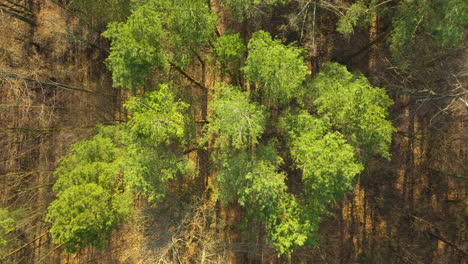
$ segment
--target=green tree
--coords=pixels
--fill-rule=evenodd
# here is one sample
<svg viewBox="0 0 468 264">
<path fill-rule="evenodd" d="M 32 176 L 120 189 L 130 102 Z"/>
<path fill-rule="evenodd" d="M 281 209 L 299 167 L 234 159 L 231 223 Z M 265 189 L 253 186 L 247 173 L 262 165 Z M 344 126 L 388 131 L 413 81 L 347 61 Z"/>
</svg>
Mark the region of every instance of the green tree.
<svg viewBox="0 0 468 264">
<path fill-rule="evenodd" d="M 462 45 L 465 38 L 465 27 L 468 22 L 468 2 L 461 0 L 415 0 L 413 1 L 400 1 L 397 8 L 397 12 L 393 17 L 393 30 L 390 39 L 390 48 L 394 57 L 397 61 L 406 65 L 419 54 L 432 57 L 434 54 L 434 50 L 443 49 L 448 49 Z"/>
<path fill-rule="evenodd" d="M 218 86 L 215 90 L 216 92 L 210 105 L 213 111 L 213 115 L 209 117 L 210 123 L 207 130 L 208 137 L 215 135 L 216 144 L 225 148 L 229 147 L 240 148 L 253 145 L 258 143 L 258 138 L 263 134 L 265 123 L 265 115 L 264 108 L 254 102 L 250 101 L 248 93 L 240 91 L 240 87 L 224 86 Z"/>
<path fill-rule="evenodd" d="M 242 98 L 230 95 L 233 88 L 226 87 L 215 89 L 215 95 L 210 103 L 213 111 L 207 131 L 207 137 L 214 137 L 218 168 L 218 197 L 224 202 L 235 201 L 244 207 L 248 217 L 263 224 L 269 240 L 279 254 L 290 254 L 299 246 L 316 244 L 318 228 L 321 216 L 326 214 L 328 205 L 350 189 L 364 168 L 364 164 L 371 156 L 378 155 L 389 158 L 388 150 L 394 128 L 385 118 L 391 101 L 382 89 L 373 87 L 362 74 L 348 72 L 345 67 L 336 63 L 329 63 L 315 79 L 305 82 L 307 71 L 298 49 L 275 41 L 264 31 L 253 35 L 248 47 L 249 55 L 244 69 L 248 79 L 258 84 L 260 92 L 249 88 L 245 93 L 235 88 L 236 93 L 243 94 Z M 278 122 L 270 115 L 256 121 L 253 115 L 252 104 L 277 107 L 286 110 Z M 286 180 L 290 171 L 300 170 L 304 196 L 297 196 L 287 192 Z M 287 149 L 278 154 L 274 141 L 286 142 Z M 293 162 L 286 171 L 282 159 L 290 156 Z M 260 129 L 249 131 L 244 129 L 247 124 L 254 128 L 257 124 Z M 290 73 L 286 69 L 299 69 Z M 294 105 L 294 99 L 301 103 Z M 257 103 L 246 103 L 250 100 Z"/>
<path fill-rule="evenodd" d="M 280 170 L 279 166 L 284 164 L 276 149 L 275 143 L 272 141 L 265 145 L 259 145 L 254 154 L 245 150 L 226 150 L 220 162 L 220 168 L 217 178 L 218 187 L 217 196 L 224 203 L 235 201 L 245 208 L 248 222 L 255 222 L 263 224 L 267 232 L 267 239 L 277 250 L 278 255 L 289 254 L 295 249 L 304 245 L 311 235 L 312 231 L 310 221 L 304 218 L 304 211 L 295 196 L 287 192 L 286 173 Z"/>
<path fill-rule="evenodd" d="M 248 44 L 248 48 L 249 54 L 247 58 L 246 65 L 243 69 L 248 80 L 255 83 L 262 97 L 270 104 L 275 105 L 278 103 L 285 103 L 301 95 L 302 88 L 302 84 L 306 77 L 307 72 L 307 68 L 301 55 L 302 49 L 295 47 L 291 45 L 287 46 L 283 45 L 280 41 L 272 39 L 269 33 L 262 31 L 254 33 Z"/>
<path fill-rule="evenodd" d="M 359 73 L 352 73 L 348 72 L 345 66 L 335 63 L 325 64 L 324 71 L 318 74 L 311 85 L 314 106 L 318 115 L 329 118 L 331 124 L 341 132 L 353 146 L 361 150 L 362 155 L 380 155 L 387 158 L 391 157 L 388 151 L 391 141 L 391 136 L 395 129 L 389 121 L 384 118 L 388 115 L 387 109 L 392 104 L 392 100 L 387 96 L 384 89 L 373 87 L 365 77 Z"/>
<path fill-rule="evenodd" d="M 417 56 L 420 60 L 427 57 L 431 58 L 439 50 L 445 50 L 457 47 L 463 44 L 465 36 L 465 26 L 468 22 L 468 5 L 466 1 L 460 0 L 411 0 L 413 1 L 400 0 L 395 3 L 387 1 L 358 1 L 352 4 L 338 21 L 337 26 L 337 31 L 341 33 L 352 33 L 355 27 L 370 25 L 369 16 L 371 12 L 377 12 L 383 17 L 391 20 L 392 29 L 388 39 L 393 57 L 398 62 L 401 67 L 406 68 L 413 62 Z"/>
<path fill-rule="evenodd" d="M 129 215 L 131 209 L 132 195 L 121 175 L 123 170 L 121 150 L 116 145 L 111 138 L 105 136 L 106 132 L 110 134 L 111 127 L 106 128 L 102 127 L 100 133 L 91 139 L 74 144 L 71 154 L 61 159 L 60 166 L 54 174 L 57 179 L 52 190 L 58 192 L 57 199 L 52 202 L 48 209 L 46 220 L 52 223 L 50 232 L 55 243 L 63 243 L 67 252 L 74 252 L 84 246 L 89 245 L 102 249 L 106 243 L 113 228 Z"/>
<path fill-rule="evenodd" d="M 336 30 L 341 33 L 344 34 L 351 33 L 355 30 L 353 29 L 358 26 L 360 22 L 364 20 L 366 15 L 369 11 L 368 7 L 364 1 L 357 1 L 351 5 L 347 10 L 345 14 L 338 20 Z"/>
<path fill-rule="evenodd" d="M 272 6 L 282 4 L 286 2 L 285 0 L 224 0 L 222 3 L 224 7 L 230 11 L 233 18 L 238 21 L 241 22 L 254 16 L 260 10 L 264 10 Z"/>
<path fill-rule="evenodd" d="M 221 65 L 221 70 L 224 72 L 229 72 L 232 74 L 236 73 L 236 70 L 240 69 L 242 61 L 241 60 L 244 55 L 246 51 L 245 45 L 242 39 L 238 33 L 236 34 L 229 34 L 221 36 L 217 38 L 214 44 L 214 48 L 215 56 L 217 60 Z"/>
<path fill-rule="evenodd" d="M 97 247 L 99 249 L 103 249 L 109 237 L 112 230 L 128 213 L 124 208 L 130 208 L 132 202 L 127 197 L 121 194 L 113 194 L 99 185 L 92 183 L 85 183 L 87 184 L 75 185 L 58 194 L 58 198 L 49 206 L 47 219 L 54 222 L 50 232 L 55 243 L 63 243 L 67 252 L 74 252 L 80 248 L 89 245 Z"/>
<path fill-rule="evenodd" d="M 301 127 L 305 129 L 299 129 L 299 133 L 292 138 L 291 145 L 291 154 L 295 162 L 295 166 L 302 171 L 302 179 L 305 185 L 305 190 L 308 194 L 306 199 L 310 210 L 319 214 L 324 213 L 328 204 L 339 197 L 352 186 L 355 178 L 363 169 L 363 165 L 357 161 L 355 154 L 355 149 L 347 142 L 342 134 L 337 131 L 332 131 L 331 126 L 326 120 L 317 119 L 305 113 L 300 120 L 309 122 Z"/>
<path fill-rule="evenodd" d="M 7 235 L 13 231 L 14 231 L 15 227 L 15 219 L 14 215 L 6 209 L 0 208 L 0 252 L 2 252 L 4 248 L 7 244 L 8 243 L 8 239 Z"/>
<path fill-rule="evenodd" d="M 52 190 L 58 192 L 57 199 L 48 207 L 47 221 L 52 222 L 51 234 L 55 243 L 63 243 L 68 252 L 73 252 L 86 246 L 93 246 L 101 249 L 105 246 L 112 230 L 131 214 L 133 195 L 137 190 L 148 196 L 149 201 L 162 199 L 166 191 L 166 182 L 178 175 L 189 175 L 193 169 L 187 158 L 183 156 L 184 140 L 186 133 L 186 118 L 185 113 L 187 105 L 174 98 L 168 85 L 162 84 L 157 91 L 147 93 L 143 98 L 130 98 L 125 107 L 131 112 L 128 123 L 121 126 L 100 127 L 97 135 L 90 139 L 74 144 L 70 154 L 61 159 L 60 164 L 54 174 L 57 179 Z"/>
<path fill-rule="evenodd" d="M 178 175 L 184 175 L 191 174 L 193 169 L 191 162 L 182 154 L 189 142 L 190 135 L 187 116 L 189 116 L 187 110 L 188 105 L 176 99 L 172 93 L 170 85 L 162 84 L 157 91 L 150 92 L 141 98 L 131 98 L 124 106 L 132 113 L 126 125 L 127 137 L 124 143 L 126 152 L 125 165 L 125 179 L 133 189 L 148 195 L 150 200 L 158 200 L 164 197 L 166 182 Z"/>
<path fill-rule="evenodd" d="M 152 0 L 139 4 L 125 22 L 115 22 L 108 25 L 108 30 L 102 35 L 111 40 L 111 53 L 107 60 L 107 65 L 112 72 L 114 87 L 136 90 L 143 88 L 148 81 L 150 73 L 156 68 L 160 70 L 166 68 L 169 63 L 182 67 L 186 66 L 198 55 L 197 50 L 208 43 L 209 39 L 214 32 L 217 19 L 203 0 L 186 1 L 168 0 Z"/>
</svg>

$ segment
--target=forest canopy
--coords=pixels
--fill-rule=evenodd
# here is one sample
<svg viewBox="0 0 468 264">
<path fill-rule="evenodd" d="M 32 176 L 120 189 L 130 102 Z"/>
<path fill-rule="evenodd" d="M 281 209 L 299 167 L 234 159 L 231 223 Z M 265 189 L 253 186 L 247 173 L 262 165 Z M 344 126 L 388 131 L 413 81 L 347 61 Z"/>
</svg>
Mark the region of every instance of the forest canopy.
<svg viewBox="0 0 468 264">
<path fill-rule="evenodd" d="M 113 86 L 128 94 L 124 105 L 127 115 L 121 124 L 99 128 L 95 137 L 74 144 L 70 153 L 62 159 L 55 173 L 57 199 L 49 206 L 47 220 L 52 224 L 51 233 L 55 243 L 64 243 L 67 251 L 73 252 L 87 246 L 103 247 L 113 230 L 131 216 L 132 202 L 137 193 L 142 194 L 156 207 L 171 190 L 168 184 L 195 178 L 202 187 L 199 196 L 211 191 L 223 207 L 233 203 L 241 206 L 247 229 L 261 228 L 265 233 L 266 240 L 278 255 L 290 255 L 301 246 L 315 246 L 319 243 L 318 231 L 321 218 L 329 213 L 329 205 L 338 200 L 357 183 L 359 177 L 373 159 L 391 159 L 390 147 L 395 129 L 388 119 L 388 110 L 393 102 L 384 88 L 375 87 L 362 72 L 348 70 L 346 65 L 328 61 L 320 65 L 320 72 L 311 72 L 306 48 L 299 42 L 287 41 L 265 30 L 246 31 L 240 26 L 225 31 L 219 28 L 221 14 L 206 1 L 147 0 L 133 1 L 125 19 L 112 19 L 103 35 L 111 43 L 106 64 L 112 75 Z M 369 27 L 368 13 L 379 12 L 391 18 L 388 45 L 394 61 L 403 68 L 410 65 L 406 51 L 423 47 L 459 45 L 463 38 L 467 15 L 465 1 L 451 0 L 445 6 L 442 1 L 398 1 L 390 7 L 382 1 L 358 1 L 348 6 L 337 21 L 336 31 L 350 35 L 357 27 Z M 230 22 L 247 27 L 259 10 L 274 10 L 288 1 L 247 1 L 229 0 L 222 3 Z"/>
</svg>

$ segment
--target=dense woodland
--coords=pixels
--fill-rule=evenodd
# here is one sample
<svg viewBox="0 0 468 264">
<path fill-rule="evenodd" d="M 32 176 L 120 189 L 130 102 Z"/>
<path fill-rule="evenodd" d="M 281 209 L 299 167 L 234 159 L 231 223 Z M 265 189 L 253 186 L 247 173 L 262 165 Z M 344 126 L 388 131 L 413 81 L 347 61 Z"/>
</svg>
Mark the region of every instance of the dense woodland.
<svg viewBox="0 0 468 264">
<path fill-rule="evenodd" d="M 25 0 L 0 0 L 0 187 L 0 263 L 465 263 L 468 259 L 467 168 L 466 133 L 468 71 L 465 33 L 468 23 L 468 2 L 461 0 Z"/>
</svg>

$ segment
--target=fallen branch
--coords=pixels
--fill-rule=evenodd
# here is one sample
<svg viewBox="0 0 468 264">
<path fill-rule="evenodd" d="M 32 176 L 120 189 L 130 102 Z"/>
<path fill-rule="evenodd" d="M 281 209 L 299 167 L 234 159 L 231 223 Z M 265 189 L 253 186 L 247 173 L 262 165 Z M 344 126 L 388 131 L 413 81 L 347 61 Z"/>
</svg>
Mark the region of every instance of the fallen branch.
<svg viewBox="0 0 468 264">
<path fill-rule="evenodd" d="M 441 236 L 434 233 L 430 231 L 427 231 L 429 235 L 430 235 L 438 240 L 442 241 L 443 242 L 448 245 L 464 254 L 466 256 L 468 256 L 468 253 L 466 251 L 455 244 L 449 241 Z"/>
<path fill-rule="evenodd" d="M 34 14 L 32 14 L 29 10 L 25 9 L 25 11 L 23 11 L 16 8 L 22 7 L 20 5 L 10 6 L 12 3 L 8 1 L 4 2 L 5 3 L 0 2 L 0 11 L 1 11 L 27 23 L 33 26 L 37 25 L 35 21 L 34 20 Z M 5 4 L 7 3 L 11 4 L 9 5 Z"/>
<path fill-rule="evenodd" d="M 50 254 L 64 245 L 66 243 L 61 243 L 51 250 L 38 261 L 37 263 L 42 263 L 42 261 L 44 261 Z"/>
<path fill-rule="evenodd" d="M 0 78 L 4 78 L 20 80 L 37 83 L 43 85 L 47 87 L 56 87 L 61 88 L 65 90 L 77 91 L 81 92 L 98 94 L 106 96 L 110 96 L 114 97 L 117 95 L 113 94 L 104 93 L 88 89 L 82 88 L 78 88 L 59 83 L 55 82 L 40 81 L 38 80 L 22 77 L 15 74 L 13 73 L 4 72 L 0 73 Z"/>
<path fill-rule="evenodd" d="M 466 256 L 468 256 L 468 253 L 463 249 L 454 243 L 445 238 L 440 235 L 436 234 L 434 231 L 430 230 L 426 230 L 427 233 L 431 236 L 443 242 L 457 250 L 464 254 Z M 431 227 L 431 229 L 436 230 L 440 230 L 438 227 L 426 220 L 420 217 L 410 214 L 407 215 Z"/>
<path fill-rule="evenodd" d="M 17 253 L 30 245 L 36 241 L 40 239 L 49 233 L 50 232 L 49 230 L 41 234 L 29 242 L 14 250 L 7 254 L 1 258 L 0 257 L 0 262 L 13 255 Z"/>
</svg>

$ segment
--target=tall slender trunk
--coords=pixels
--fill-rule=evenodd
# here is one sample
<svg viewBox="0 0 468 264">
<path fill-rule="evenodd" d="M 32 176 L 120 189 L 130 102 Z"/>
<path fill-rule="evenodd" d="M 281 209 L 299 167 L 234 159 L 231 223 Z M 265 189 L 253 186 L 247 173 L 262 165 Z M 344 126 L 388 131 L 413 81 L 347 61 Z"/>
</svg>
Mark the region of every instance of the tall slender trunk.
<svg viewBox="0 0 468 264">
<path fill-rule="evenodd" d="M 369 72 L 369 78 L 373 84 L 377 81 L 377 62 L 379 46 L 377 42 L 376 44 L 371 46 L 369 50 L 368 68 Z M 369 31 L 369 43 L 373 43 L 377 39 L 378 35 L 378 16 L 376 11 L 375 10 L 371 12 L 371 21 Z"/>
<path fill-rule="evenodd" d="M 198 154 L 199 156 L 200 180 L 200 184 L 202 184 L 202 188 L 204 189 L 208 186 L 209 168 L 209 156 L 208 143 L 206 143 L 203 149 L 199 150 Z M 201 119 L 206 121 L 208 113 L 208 98 L 209 92 L 207 88 L 201 91 L 202 94 L 201 99 Z M 204 87 L 207 87 L 206 72 L 206 62 L 199 57 L 199 62 L 200 60 L 202 74 L 201 78 L 201 82 Z M 203 132 L 203 127 L 201 131 Z"/>
</svg>

